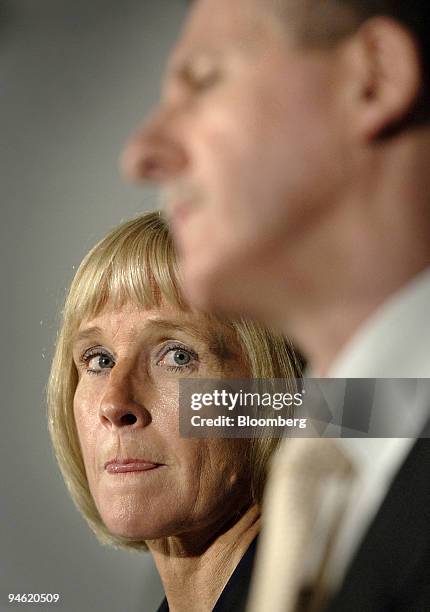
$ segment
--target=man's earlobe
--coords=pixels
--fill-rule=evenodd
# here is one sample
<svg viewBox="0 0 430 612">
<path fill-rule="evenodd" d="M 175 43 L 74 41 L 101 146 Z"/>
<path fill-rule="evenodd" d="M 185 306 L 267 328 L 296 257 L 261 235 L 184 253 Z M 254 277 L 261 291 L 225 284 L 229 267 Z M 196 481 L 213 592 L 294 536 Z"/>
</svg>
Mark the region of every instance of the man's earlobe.
<svg viewBox="0 0 430 612">
<path fill-rule="evenodd" d="M 370 141 L 394 129 L 406 119 L 414 110 L 424 86 L 421 60 L 418 46 L 413 34 L 393 19 L 385 17 L 376 17 L 366 21 L 354 36 L 353 44 L 356 48 L 353 57 L 356 64 L 353 71 L 357 79 L 355 91 L 359 104 L 355 106 L 355 133 L 364 140 Z"/>
</svg>

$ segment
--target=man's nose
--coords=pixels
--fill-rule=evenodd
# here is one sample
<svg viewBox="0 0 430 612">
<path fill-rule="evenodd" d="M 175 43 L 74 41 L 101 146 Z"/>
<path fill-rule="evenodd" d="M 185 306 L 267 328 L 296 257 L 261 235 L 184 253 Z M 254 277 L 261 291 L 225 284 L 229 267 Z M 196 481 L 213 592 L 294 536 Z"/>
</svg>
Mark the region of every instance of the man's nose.
<svg viewBox="0 0 430 612">
<path fill-rule="evenodd" d="M 187 164 L 187 158 L 184 148 L 179 141 L 178 135 L 175 135 L 171 125 L 171 118 L 167 112 L 160 109 L 155 113 L 129 138 L 122 156 L 121 163 L 124 175 L 134 181 L 145 181 L 162 182 L 171 178 L 180 173 Z"/>
<path fill-rule="evenodd" d="M 130 427 L 136 429 L 148 426 L 152 420 L 151 414 L 144 405 L 141 392 L 138 399 L 136 393 L 136 384 L 133 384 L 131 376 L 128 372 L 115 372 L 116 368 L 111 373 L 108 384 L 102 397 L 99 408 L 99 416 L 103 425 L 109 429 L 116 428 Z"/>
</svg>

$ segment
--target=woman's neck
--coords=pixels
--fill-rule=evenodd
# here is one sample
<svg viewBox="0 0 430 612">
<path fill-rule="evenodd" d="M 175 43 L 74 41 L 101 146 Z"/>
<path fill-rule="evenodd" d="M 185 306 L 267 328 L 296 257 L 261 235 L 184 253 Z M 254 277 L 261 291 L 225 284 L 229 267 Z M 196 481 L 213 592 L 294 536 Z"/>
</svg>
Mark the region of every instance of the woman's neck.
<svg viewBox="0 0 430 612">
<path fill-rule="evenodd" d="M 147 542 L 149 549 L 153 556 L 162 581 L 171 612 L 211 612 L 223 589 L 252 541 L 258 533 L 260 528 L 260 509 L 255 503 L 246 511 L 236 523 L 225 530 L 220 530 L 221 535 L 212 539 L 208 545 L 201 550 L 190 544 L 190 539 L 177 537 L 161 541 L 155 540 Z M 198 539 L 194 536 L 191 541 Z"/>
</svg>

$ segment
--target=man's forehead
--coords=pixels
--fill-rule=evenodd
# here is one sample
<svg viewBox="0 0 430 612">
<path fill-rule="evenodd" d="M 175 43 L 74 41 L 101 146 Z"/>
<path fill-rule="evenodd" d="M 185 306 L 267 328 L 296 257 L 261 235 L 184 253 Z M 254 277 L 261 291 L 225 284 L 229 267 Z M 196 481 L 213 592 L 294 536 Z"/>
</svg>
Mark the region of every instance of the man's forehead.
<svg viewBox="0 0 430 612">
<path fill-rule="evenodd" d="M 171 62 L 175 64 L 187 59 L 190 54 L 208 52 L 220 53 L 229 50 L 245 50 L 259 44 L 267 33 L 269 21 L 273 16 L 269 10 L 272 0 L 223 0 L 195 0 L 192 5 L 180 39 L 172 55 Z"/>
<path fill-rule="evenodd" d="M 319 46 L 326 46 L 353 32 L 357 25 L 359 18 L 356 6 L 351 2 L 341 2 L 313 0 L 194 0 L 178 49 L 188 47 L 188 51 L 194 46 L 208 48 L 212 45 L 216 49 L 226 49 L 230 44 L 230 50 L 251 49 L 259 44 L 267 42 L 267 32 L 274 33 L 290 46 L 315 44 Z"/>
</svg>

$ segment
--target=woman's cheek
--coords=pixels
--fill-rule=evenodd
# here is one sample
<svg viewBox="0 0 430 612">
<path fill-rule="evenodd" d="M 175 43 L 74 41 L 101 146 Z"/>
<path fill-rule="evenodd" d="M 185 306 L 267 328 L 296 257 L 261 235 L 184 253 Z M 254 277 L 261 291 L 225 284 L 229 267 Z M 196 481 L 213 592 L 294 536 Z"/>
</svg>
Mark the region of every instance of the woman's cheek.
<svg viewBox="0 0 430 612">
<path fill-rule="evenodd" d="M 88 388 L 89 385 L 79 384 L 74 396 L 74 416 L 85 467 L 90 485 L 94 484 L 94 474 L 92 468 L 95 464 L 97 459 L 96 454 L 97 427 L 98 421 L 98 413 L 96 409 L 98 396 L 93 389 Z"/>
</svg>

